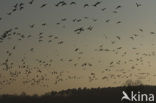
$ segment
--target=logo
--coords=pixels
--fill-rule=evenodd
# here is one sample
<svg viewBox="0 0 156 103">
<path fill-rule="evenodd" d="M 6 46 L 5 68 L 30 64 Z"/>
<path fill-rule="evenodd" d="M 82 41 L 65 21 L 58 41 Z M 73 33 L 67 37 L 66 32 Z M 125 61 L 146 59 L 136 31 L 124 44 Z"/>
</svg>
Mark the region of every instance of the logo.
<svg viewBox="0 0 156 103">
<path fill-rule="evenodd" d="M 139 92 L 135 93 L 132 91 L 131 90 L 131 94 L 129 97 L 128 95 L 124 90 L 122 93 L 123 95 L 121 99 L 121 101 L 127 100 L 128 101 L 134 101 L 138 102 L 136 101 L 142 102 L 146 101 L 147 102 L 153 102 L 154 100 L 154 94 L 144 94 L 138 91 Z"/>
</svg>

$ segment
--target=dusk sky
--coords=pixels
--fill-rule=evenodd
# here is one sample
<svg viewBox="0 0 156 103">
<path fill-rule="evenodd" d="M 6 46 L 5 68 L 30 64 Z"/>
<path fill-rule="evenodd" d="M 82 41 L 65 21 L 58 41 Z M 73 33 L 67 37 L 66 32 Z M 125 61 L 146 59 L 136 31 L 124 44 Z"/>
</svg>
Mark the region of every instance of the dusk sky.
<svg viewBox="0 0 156 103">
<path fill-rule="evenodd" d="M 155 54 L 156 48 L 156 6 L 155 8 L 156 0 L 77 0 L 66 0 L 62 1 L 58 0 L 0 0 L 0 94 L 20 94 L 24 92 L 31 95 L 36 94 L 40 95 L 52 91 L 60 91 L 60 90 L 83 87 L 91 88 L 102 87 L 110 87 L 123 86 L 126 80 L 131 80 L 135 81 L 140 80 L 143 84 L 156 85 L 156 58 Z"/>
</svg>

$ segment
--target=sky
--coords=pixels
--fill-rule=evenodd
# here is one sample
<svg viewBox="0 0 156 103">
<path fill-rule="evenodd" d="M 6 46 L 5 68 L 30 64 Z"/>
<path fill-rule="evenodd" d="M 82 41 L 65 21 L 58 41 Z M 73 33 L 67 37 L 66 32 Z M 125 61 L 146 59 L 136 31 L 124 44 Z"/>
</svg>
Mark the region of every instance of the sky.
<svg viewBox="0 0 156 103">
<path fill-rule="evenodd" d="M 40 95 L 48 92 L 76 88 L 84 88 L 110 87 L 123 86 L 127 80 L 137 81 L 138 80 L 147 85 L 156 85 L 155 55 L 156 45 L 156 33 L 155 29 L 156 23 L 156 13 L 155 0 L 104 0 L 67 0 L 63 1 L 57 0 L 33 0 L 32 3 L 28 0 L 1 0 L 0 3 L 0 94 L 20 94 L 24 92 L 31 95 L 36 94 Z"/>
</svg>

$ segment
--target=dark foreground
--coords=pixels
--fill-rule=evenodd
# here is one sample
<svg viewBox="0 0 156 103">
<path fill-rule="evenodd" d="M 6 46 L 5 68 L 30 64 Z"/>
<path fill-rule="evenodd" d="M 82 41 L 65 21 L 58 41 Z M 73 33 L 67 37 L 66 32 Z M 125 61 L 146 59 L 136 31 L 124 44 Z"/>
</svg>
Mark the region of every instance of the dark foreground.
<svg viewBox="0 0 156 103">
<path fill-rule="evenodd" d="M 36 95 L 32 96 L 28 96 L 24 94 L 20 95 L 21 96 L 11 95 L 6 95 L 0 96 L 0 103 L 152 103 L 156 103 L 156 99 L 155 102 L 151 101 L 148 100 L 149 94 L 153 93 L 152 94 L 156 95 L 156 86 L 128 86 L 130 87 L 125 87 L 107 88 L 95 88 L 89 89 L 85 88 L 81 89 L 82 88 L 76 89 L 71 89 L 59 92 L 54 92 L 48 93 L 42 96 L 38 96 Z M 123 96 L 123 91 L 124 91 L 129 95 L 127 96 L 131 96 L 131 93 L 132 91 L 137 94 L 136 98 L 137 98 L 139 94 L 140 96 L 141 97 L 141 94 L 147 94 L 148 98 L 144 97 L 145 98 L 142 98 L 144 101 L 140 102 L 136 101 L 134 102 L 126 100 L 121 101 L 121 99 Z M 145 102 L 146 98 L 147 100 L 146 102 Z M 140 97 L 140 101 L 141 99 Z"/>
</svg>

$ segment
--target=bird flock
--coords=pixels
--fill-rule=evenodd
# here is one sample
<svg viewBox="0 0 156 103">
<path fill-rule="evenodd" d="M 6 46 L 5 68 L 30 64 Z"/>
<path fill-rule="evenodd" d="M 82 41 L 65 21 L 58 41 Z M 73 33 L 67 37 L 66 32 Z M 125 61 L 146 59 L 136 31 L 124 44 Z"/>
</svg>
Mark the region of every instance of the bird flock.
<svg viewBox="0 0 156 103">
<path fill-rule="evenodd" d="M 113 6 L 113 10 L 106 6 L 107 1 L 102 0 L 100 1 L 92 1 L 82 2 L 69 0 L 65 1 L 48 2 L 44 2 L 41 0 L 32 0 L 28 1 L 26 0 L 24 1 L 19 1 L 11 6 L 7 13 L 4 13 L 0 18 L 0 25 L 7 22 L 7 25 L 13 25 L 9 21 L 16 17 L 17 24 L 13 24 L 14 26 L 10 28 L 4 27 L 4 29 L 0 31 L 0 55 L 2 55 L 0 62 L 0 92 L 4 87 L 9 88 L 13 83 L 20 82 L 25 86 L 30 85 L 32 88 L 36 86 L 53 89 L 53 85 L 62 85 L 69 81 L 86 83 L 86 80 L 88 84 L 99 81 L 103 84 L 101 85 L 104 86 L 111 82 L 112 86 L 117 84 L 122 85 L 125 81 L 129 79 L 150 80 L 150 76 L 156 76 L 154 73 L 148 72 L 148 69 L 152 68 L 155 55 L 154 42 L 147 42 L 151 40 L 145 39 L 146 37 L 155 38 L 155 31 L 148 31 L 140 26 L 137 27 L 132 33 L 128 31 L 125 35 L 120 34 L 120 32 L 116 33 L 112 33 L 114 28 L 121 27 L 120 30 L 121 32 L 125 26 L 127 21 L 119 17 L 123 11 L 128 5 L 124 5 L 119 3 L 119 5 Z M 41 17 L 36 15 L 36 18 L 40 18 L 45 15 L 44 21 L 32 22 L 36 20 L 35 19 L 28 24 L 30 20 L 23 20 L 22 26 L 19 26 L 18 21 L 25 12 L 32 16 L 31 11 L 33 12 L 35 10 L 43 15 Z M 80 16 L 76 16 L 72 15 L 72 17 L 67 16 L 65 17 L 63 16 L 58 18 L 54 16 L 61 10 L 66 9 L 71 9 L 73 8 L 80 11 L 74 11 L 81 14 Z M 141 10 L 144 5 L 142 5 L 142 2 L 137 1 L 133 1 L 133 8 L 137 10 Z M 50 10 L 55 9 L 56 11 L 49 13 L 45 14 L 46 10 Z M 85 14 L 81 13 L 81 10 L 89 10 Z M 90 17 L 89 13 L 91 10 L 94 16 Z M 105 33 L 109 28 L 112 32 Z M 48 18 L 47 15 L 52 15 L 53 18 Z M 98 32 L 99 28 L 102 28 L 102 32 Z M 107 18 L 107 15 L 113 15 L 113 16 Z M 97 36 L 101 34 L 103 36 Z M 150 49 L 147 49 L 149 45 Z M 103 27 L 100 26 L 102 23 Z M 115 18 L 112 17 L 115 15 Z M 145 44 L 149 44 L 148 46 Z"/>
</svg>

